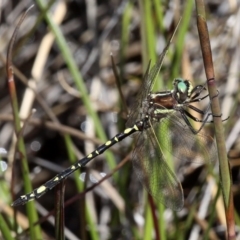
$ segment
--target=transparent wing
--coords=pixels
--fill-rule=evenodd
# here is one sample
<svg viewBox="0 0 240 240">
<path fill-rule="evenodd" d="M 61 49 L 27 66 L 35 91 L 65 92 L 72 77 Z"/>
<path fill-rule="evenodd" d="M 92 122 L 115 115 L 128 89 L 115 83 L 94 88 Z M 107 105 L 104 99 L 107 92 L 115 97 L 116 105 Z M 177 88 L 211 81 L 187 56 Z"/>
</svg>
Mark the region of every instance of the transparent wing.
<svg viewBox="0 0 240 240">
<path fill-rule="evenodd" d="M 145 99 L 146 99 L 147 95 L 149 92 L 149 85 L 152 85 L 154 80 L 150 78 L 150 74 L 149 73 L 151 61 L 150 60 L 146 71 L 143 78 L 143 82 L 141 87 L 138 93 L 136 98 L 136 102 L 131 106 L 128 119 L 126 123 L 126 127 L 132 127 L 135 123 L 135 122 L 141 118 L 141 114 L 142 104 Z"/>
<path fill-rule="evenodd" d="M 133 153 L 133 164 L 136 172 L 141 182 L 152 196 L 158 201 L 162 202 L 166 206 L 176 211 L 182 209 L 184 201 L 181 185 L 173 171 L 174 167 L 170 168 L 169 164 L 175 165 L 178 162 L 193 162 L 202 164 L 206 163 L 207 164 L 215 161 L 217 156 L 215 144 L 212 138 L 201 133 L 193 134 L 185 122 L 180 117 L 178 112 L 173 113 L 169 113 L 162 118 L 159 122 L 154 123 L 153 127 L 145 130 L 137 135 L 136 143 L 136 147 Z"/>
<path fill-rule="evenodd" d="M 181 118 L 180 112 L 176 112 L 172 114 L 169 114 L 161 120 L 159 125 L 155 128 L 156 134 L 160 132 L 159 139 L 161 146 L 162 150 L 167 152 L 173 155 L 173 161 L 179 161 L 192 162 L 200 164 L 205 164 L 214 163 L 217 158 L 217 153 L 214 140 L 209 136 L 205 135 L 201 132 L 197 134 L 193 134 L 189 127 L 187 125 Z"/>
<path fill-rule="evenodd" d="M 161 69 L 164 58 L 167 52 L 173 36 L 175 34 L 173 34 L 163 51 L 159 56 L 157 61 L 155 65 L 150 69 L 150 67 L 151 61 L 149 61 L 148 67 L 145 74 L 143 78 L 143 82 L 136 99 L 137 99 L 137 102 L 131 107 L 128 120 L 126 124 L 127 127 L 132 127 L 136 121 L 140 119 L 141 117 L 141 113 L 140 108 L 141 110 L 142 106 L 143 101 L 147 98 L 147 96 L 151 91 L 155 82 L 156 77 L 160 70 Z"/>
<path fill-rule="evenodd" d="M 176 176 L 167 164 L 166 159 L 161 150 L 152 129 L 148 129 L 138 135 L 137 138 L 136 147 L 133 153 L 133 165 L 136 173 L 140 181 L 143 185 L 153 197 L 156 201 L 160 201 L 162 203 L 166 206 L 176 211 L 178 211 L 182 209 L 184 202 L 182 188 Z"/>
</svg>

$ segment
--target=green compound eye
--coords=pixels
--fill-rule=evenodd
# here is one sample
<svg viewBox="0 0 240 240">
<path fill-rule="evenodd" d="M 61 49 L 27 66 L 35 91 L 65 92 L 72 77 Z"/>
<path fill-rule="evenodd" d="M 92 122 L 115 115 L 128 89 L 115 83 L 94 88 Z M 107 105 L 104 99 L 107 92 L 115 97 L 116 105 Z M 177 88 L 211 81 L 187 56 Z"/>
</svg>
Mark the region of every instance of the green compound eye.
<svg viewBox="0 0 240 240">
<path fill-rule="evenodd" d="M 187 86 L 185 82 L 181 81 L 182 82 L 179 82 L 177 86 L 178 90 L 179 91 L 183 93 L 186 92 L 188 87 Z"/>
</svg>

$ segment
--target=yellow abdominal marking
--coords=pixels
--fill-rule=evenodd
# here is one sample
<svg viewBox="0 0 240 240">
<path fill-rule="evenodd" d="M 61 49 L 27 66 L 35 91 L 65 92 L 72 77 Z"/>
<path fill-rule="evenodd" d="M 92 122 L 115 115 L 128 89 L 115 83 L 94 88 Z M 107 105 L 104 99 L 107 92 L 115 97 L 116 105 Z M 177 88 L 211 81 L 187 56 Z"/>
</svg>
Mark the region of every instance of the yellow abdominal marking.
<svg viewBox="0 0 240 240">
<path fill-rule="evenodd" d="M 31 192 L 30 197 L 35 197 L 35 195 L 36 194 L 32 193 Z"/>
<path fill-rule="evenodd" d="M 76 168 L 73 164 L 71 167 L 71 169 L 75 169 Z"/>
<path fill-rule="evenodd" d="M 57 177 L 52 181 L 58 181 L 60 179 Z"/>
<path fill-rule="evenodd" d="M 25 195 L 23 195 L 19 197 L 22 198 L 20 199 L 27 200 L 27 196 Z"/>
<path fill-rule="evenodd" d="M 46 189 L 47 188 L 43 185 L 41 186 L 36 190 L 37 194 L 44 192 Z"/>
<path fill-rule="evenodd" d="M 104 144 L 107 146 L 109 146 L 111 143 L 111 141 L 108 141 Z"/>
<path fill-rule="evenodd" d="M 118 138 L 116 137 L 113 139 L 117 142 L 118 142 Z"/>
<path fill-rule="evenodd" d="M 137 126 L 138 125 L 134 125 L 133 129 L 134 128 L 137 132 L 139 130 Z"/>
<path fill-rule="evenodd" d="M 95 153 L 98 155 L 99 155 L 99 153 L 96 149 Z"/>
<path fill-rule="evenodd" d="M 132 129 L 133 128 L 128 128 L 124 130 L 124 134 L 128 134 Z"/>
<path fill-rule="evenodd" d="M 89 158 L 93 157 L 92 156 L 92 154 L 90 154 L 86 157 Z"/>
</svg>

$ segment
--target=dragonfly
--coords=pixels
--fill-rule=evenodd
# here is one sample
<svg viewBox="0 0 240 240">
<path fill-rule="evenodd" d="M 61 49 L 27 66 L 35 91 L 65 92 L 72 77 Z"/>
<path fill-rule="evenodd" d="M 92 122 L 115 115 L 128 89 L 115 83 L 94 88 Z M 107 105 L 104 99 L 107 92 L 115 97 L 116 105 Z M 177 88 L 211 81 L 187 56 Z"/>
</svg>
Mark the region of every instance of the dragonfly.
<svg viewBox="0 0 240 240">
<path fill-rule="evenodd" d="M 135 147 L 132 156 L 132 160 L 135 171 L 140 181 L 155 200 L 160 202 L 172 210 L 179 211 L 184 207 L 184 200 L 182 187 L 174 171 L 167 162 L 170 157 L 174 163 L 175 160 L 181 161 L 183 160 L 190 161 L 195 158 L 197 162 L 206 163 L 213 161 L 215 157 L 214 151 L 212 151 L 213 139 L 209 136 L 202 134 L 201 130 L 212 114 L 206 114 L 206 112 L 192 105 L 195 102 L 199 102 L 208 97 L 208 94 L 204 95 L 202 93 L 207 89 L 202 85 L 198 85 L 193 87 L 190 81 L 180 78 L 174 79 L 172 89 L 166 91 L 156 92 L 152 92 L 153 87 L 172 39 L 173 35 L 159 56 L 157 61 L 153 67 L 148 66 L 146 72 L 143 77 L 143 82 L 137 97 L 136 104 L 131 108 L 125 130 L 119 133 L 102 145 L 98 147 L 92 152 L 69 167 L 30 193 L 21 196 L 11 204 L 14 206 L 22 205 L 32 200 L 39 198 L 69 176 L 75 171 L 83 167 L 96 157 L 103 153 L 112 146 L 118 143 L 129 136 L 133 135 L 135 143 Z M 190 121 L 201 122 L 201 127 L 196 131 Z M 200 113 L 204 117 L 200 119 L 197 118 L 189 111 Z"/>
</svg>

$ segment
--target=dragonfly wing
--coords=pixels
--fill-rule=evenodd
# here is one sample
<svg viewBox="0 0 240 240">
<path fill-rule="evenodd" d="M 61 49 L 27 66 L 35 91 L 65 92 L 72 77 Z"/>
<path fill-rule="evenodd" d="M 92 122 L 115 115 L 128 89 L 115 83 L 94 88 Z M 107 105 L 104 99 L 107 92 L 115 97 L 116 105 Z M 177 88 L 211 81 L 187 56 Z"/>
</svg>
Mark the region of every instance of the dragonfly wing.
<svg viewBox="0 0 240 240">
<path fill-rule="evenodd" d="M 127 127 L 132 127 L 137 120 L 141 119 L 141 112 L 139 112 L 139 110 L 141 111 L 143 102 L 147 97 L 147 96 L 151 91 L 155 82 L 157 74 L 158 74 L 161 69 L 164 58 L 167 52 L 172 39 L 175 32 L 174 32 L 163 51 L 162 52 L 159 56 L 157 61 L 154 66 L 150 69 L 150 66 L 151 62 L 150 60 L 146 71 L 143 78 L 143 82 L 136 99 L 137 99 L 137 101 L 131 108 L 128 120 L 126 124 Z"/>
<path fill-rule="evenodd" d="M 138 135 L 137 138 L 136 147 L 133 153 L 133 165 L 136 173 L 140 181 L 143 185 L 153 197 L 156 201 L 160 201 L 162 203 L 166 206 L 176 211 L 182 210 L 184 204 L 183 193 L 181 185 L 176 176 L 173 172 L 168 165 L 165 157 L 160 148 L 152 129 L 148 129 Z"/>
<path fill-rule="evenodd" d="M 129 117 L 126 123 L 126 127 L 132 127 L 135 123 L 137 120 L 141 119 L 141 114 L 142 104 L 145 99 L 146 98 L 148 93 L 147 90 L 147 86 L 149 83 L 149 73 L 151 61 L 150 60 L 146 71 L 143 78 L 143 82 L 138 94 L 136 98 L 138 100 L 132 105 L 130 110 Z"/>
<path fill-rule="evenodd" d="M 217 157 L 217 153 L 214 141 L 209 135 L 205 135 L 201 132 L 197 134 L 193 134 L 189 127 L 181 118 L 181 115 L 177 112 L 173 113 L 175 114 L 170 114 L 166 117 L 162 119 L 160 125 L 159 123 L 160 131 L 165 141 L 160 141 L 163 149 L 167 151 L 173 155 L 173 161 L 179 161 L 192 162 L 200 164 L 205 164 L 214 163 Z"/>
</svg>

